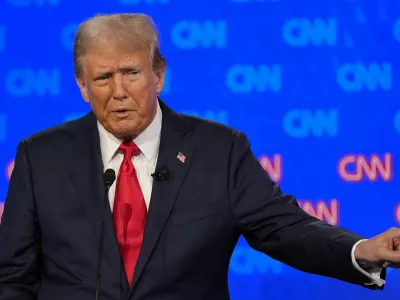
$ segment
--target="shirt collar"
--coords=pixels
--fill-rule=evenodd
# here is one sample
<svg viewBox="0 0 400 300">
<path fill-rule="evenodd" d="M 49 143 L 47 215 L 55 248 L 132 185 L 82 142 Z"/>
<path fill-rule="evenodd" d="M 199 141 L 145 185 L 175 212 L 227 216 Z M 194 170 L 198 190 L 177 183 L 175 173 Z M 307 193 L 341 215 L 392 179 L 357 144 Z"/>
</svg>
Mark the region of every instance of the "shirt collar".
<svg viewBox="0 0 400 300">
<path fill-rule="evenodd" d="M 133 140 L 134 142 L 139 148 L 146 159 L 154 165 L 155 165 L 157 160 L 159 143 L 161 130 L 162 118 L 162 112 L 159 104 L 157 100 L 157 109 L 156 116 L 147 128 L 138 136 Z M 101 150 L 104 167 L 108 164 L 114 156 L 122 142 L 122 140 L 117 138 L 109 132 L 97 121 L 97 124 L 99 132 Z"/>
</svg>

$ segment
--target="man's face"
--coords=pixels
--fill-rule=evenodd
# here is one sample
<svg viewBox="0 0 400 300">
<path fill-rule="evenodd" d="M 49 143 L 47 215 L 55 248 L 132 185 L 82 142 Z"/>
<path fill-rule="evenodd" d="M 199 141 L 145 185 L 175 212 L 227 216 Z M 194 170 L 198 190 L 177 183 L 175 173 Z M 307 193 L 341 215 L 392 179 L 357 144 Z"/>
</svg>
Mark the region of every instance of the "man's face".
<svg viewBox="0 0 400 300">
<path fill-rule="evenodd" d="M 157 108 L 157 95 L 161 92 L 164 82 L 164 69 L 157 72 L 153 71 L 152 64 L 147 51 L 130 51 L 116 45 L 93 44 L 88 50 L 83 62 L 82 75 L 76 80 L 79 86 L 84 100 L 91 105 L 93 111 L 99 121 L 105 128 L 108 131 L 118 138 L 133 138 L 140 134 L 152 121 L 156 114 Z"/>
</svg>

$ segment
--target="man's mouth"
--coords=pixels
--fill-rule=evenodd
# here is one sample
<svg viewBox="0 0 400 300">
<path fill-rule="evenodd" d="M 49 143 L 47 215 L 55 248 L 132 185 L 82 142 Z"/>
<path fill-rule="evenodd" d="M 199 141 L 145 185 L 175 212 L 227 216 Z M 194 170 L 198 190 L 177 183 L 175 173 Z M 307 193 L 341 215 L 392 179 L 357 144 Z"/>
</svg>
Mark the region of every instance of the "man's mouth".
<svg viewBox="0 0 400 300">
<path fill-rule="evenodd" d="M 132 111 L 133 110 L 127 109 L 116 109 L 118 110 L 114 110 L 113 113 L 117 118 L 124 118 L 128 116 L 129 116 Z"/>
<path fill-rule="evenodd" d="M 113 110 L 113 112 L 122 112 L 133 111 L 130 109 L 126 109 L 123 108 L 119 109 Z"/>
</svg>

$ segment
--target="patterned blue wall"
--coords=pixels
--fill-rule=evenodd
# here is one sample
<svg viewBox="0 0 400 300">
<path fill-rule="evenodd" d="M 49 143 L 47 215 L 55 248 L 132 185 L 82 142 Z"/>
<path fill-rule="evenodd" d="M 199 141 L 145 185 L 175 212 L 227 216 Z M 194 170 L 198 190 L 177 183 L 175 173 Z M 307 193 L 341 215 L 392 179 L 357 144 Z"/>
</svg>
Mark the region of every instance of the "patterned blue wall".
<svg viewBox="0 0 400 300">
<path fill-rule="evenodd" d="M 253 143 L 253 149 L 267 172 L 288 192 L 295 194 L 304 210 L 330 223 L 344 226 L 368 237 L 400 224 L 399 181 L 395 175 L 400 166 L 396 159 L 400 153 L 400 85 L 398 72 L 400 65 L 400 1 L 292 0 L 101 0 L 92 1 L 62 0 L 1 0 L 0 5 L 0 166 L 0 200 L 5 198 L 17 142 L 32 133 L 86 113 L 89 109 L 81 98 L 73 77 L 71 48 L 74 32 L 79 22 L 99 12 L 144 12 L 152 15 L 160 31 L 163 51 L 169 62 L 166 85 L 162 98 L 174 109 L 221 122 L 245 131 Z M 327 299 L 380 299 L 398 296 L 400 273 L 389 269 L 388 283 L 384 292 L 373 292 L 334 280 L 301 273 L 250 249 L 245 241 L 241 239 L 232 258 L 229 280 L 232 299 Z"/>
</svg>

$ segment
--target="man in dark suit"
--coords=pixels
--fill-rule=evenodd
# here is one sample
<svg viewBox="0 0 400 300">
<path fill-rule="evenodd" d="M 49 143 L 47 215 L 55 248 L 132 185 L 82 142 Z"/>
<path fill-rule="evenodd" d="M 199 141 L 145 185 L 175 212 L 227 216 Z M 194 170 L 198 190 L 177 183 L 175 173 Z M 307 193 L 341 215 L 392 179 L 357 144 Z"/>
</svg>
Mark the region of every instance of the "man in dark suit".
<svg viewBox="0 0 400 300">
<path fill-rule="evenodd" d="M 345 229 L 329 225 L 305 213 L 298 205 L 294 197 L 282 193 L 278 185 L 272 182 L 250 150 L 250 144 L 244 134 L 219 124 L 175 113 L 157 97 L 163 88 L 165 61 L 159 52 L 157 34 L 150 18 L 140 14 L 98 16 L 83 23 L 77 33 L 74 47 L 76 78 L 83 97 L 93 110 L 82 118 L 35 134 L 19 143 L 0 230 L 0 300 L 57 299 L 85 300 L 94 298 L 98 281 L 100 299 L 162 300 L 229 299 L 227 276 L 230 258 L 240 235 L 244 236 L 252 247 L 282 262 L 305 272 L 326 276 L 373 289 L 383 289 L 386 266 L 399 267 L 400 251 L 396 251 L 400 229 L 391 229 L 376 237 L 367 240 Z M 118 176 L 107 175 L 105 187 L 102 172 L 112 169 Z M 102 235 L 102 217 L 105 231 Z"/>
</svg>

